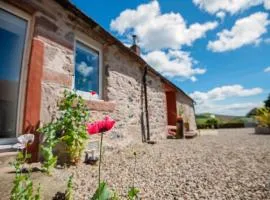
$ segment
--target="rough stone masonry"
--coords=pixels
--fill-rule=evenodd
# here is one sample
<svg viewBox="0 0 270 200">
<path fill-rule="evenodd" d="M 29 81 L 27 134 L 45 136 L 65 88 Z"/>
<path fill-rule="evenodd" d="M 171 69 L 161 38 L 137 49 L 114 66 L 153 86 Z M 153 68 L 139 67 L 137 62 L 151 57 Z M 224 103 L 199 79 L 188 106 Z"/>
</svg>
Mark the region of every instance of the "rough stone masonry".
<svg viewBox="0 0 270 200">
<path fill-rule="evenodd" d="M 57 1 L 52 0 L 40 1 L 33 0 L 23 1 L 19 3 L 14 0 L 7 1 L 32 16 L 31 24 L 32 30 L 30 41 L 35 40 L 40 42 L 44 52 L 43 57 L 40 100 L 41 98 L 40 118 L 41 122 L 45 123 L 49 122 L 56 111 L 57 101 L 62 97 L 62 92 L 66 89 L 73 90 L 74 68 L 74 47 L 75 41 L 79 38 L 101 49 L 102 55 L 102 101 L 86 101 L 88 106 L 91 111 L 91 120 L 103 118 L 104 115 L 109 115 L 117 121 L 115 128 L 105 139 L 107 143 L 113 147 L 119 147 L 138 142 L 142 140 L 142 134 L 145 133 L 146 125 L 144 93 L 143 88 L 143 81 L 144 67 L 138 59 L 118 44 L 112 36 L 108 37 L 100 27 L 92 22 L 92 24 L 86 22 L 85 17 L 80 14 L 72 13 Z M 149 122 L 151 139 L 155 140 L 166 137 L 167 127 L 167 118 L 166 97 L 163 82 L 160 76 L 153 73 L 148 73 L 146 79 L 148 104 Z M 192 129 L 196 129 L 193 105 L 193 101 L 187 98 L 184 93 L 177 92 L 177 102 L 184 106 L 185 115 L 188 119 L 191 125 Z"/>
</svg>

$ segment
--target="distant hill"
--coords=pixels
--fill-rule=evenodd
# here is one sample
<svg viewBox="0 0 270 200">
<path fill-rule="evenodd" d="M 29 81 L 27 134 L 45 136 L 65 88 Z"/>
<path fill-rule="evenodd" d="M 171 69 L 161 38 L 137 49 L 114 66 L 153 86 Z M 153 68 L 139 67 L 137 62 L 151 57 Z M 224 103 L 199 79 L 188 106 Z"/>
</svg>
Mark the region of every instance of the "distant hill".
<svg viewBox="0 0 270 200">
<path fill-rule="evenodd" d="M 211 118 L 212 115 L 214 115 L 216 119 L 217 119 L 219 124 L 232 123 L 255 123 L 256 121 L 255 119 L 251 117 L 241 116 L 224 115 L 209 113 L 203 113 L 201 114 L 197 114 L 196 116 L 196 120 L 197 124 L 205 124 L 207 120 Z"/>
<path fill-rule="evenodd" d="M 217 119 L 223 122 L 227 122 L 229 121 L 242 119 L 247 117 L 243 116 L 239 116 L 225 115 L 210 113 L 203 113 L 201 114 L 196 115 L 197 120 L 198 119 L 200 118 L 204 118 L 206 119 L 210 118 L 211 115 L 214 115 L 216 118 Z"/>
</svg>

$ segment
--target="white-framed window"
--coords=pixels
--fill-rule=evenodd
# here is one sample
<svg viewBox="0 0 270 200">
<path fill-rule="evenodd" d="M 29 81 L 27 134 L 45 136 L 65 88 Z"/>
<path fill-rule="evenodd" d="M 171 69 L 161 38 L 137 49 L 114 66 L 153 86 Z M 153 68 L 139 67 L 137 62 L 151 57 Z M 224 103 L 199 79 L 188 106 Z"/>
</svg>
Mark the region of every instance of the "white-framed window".
<svg viewBox="0 0 270 200">
<path fill-rule="evenodd" d="M 0 144 L 12 143 L 17 136 L 22 132 L 22 125 L 24 101 L 25 80 L 27 72 L 27 63 L 26 58 L 29 52 L 28 45 L 28 41 L 29 37 L 31 16 L 28 15 L 20 10 L 0 1 L 0 73 Z"/>
<path fill-rule="evenodd" d="M 75 43 L 75 47 L 74 51 L 75 53 L 74 64 L 75 62 L 74 71 L 74 75 L 73 86 L 74 90 L 86 100 L 101 100 L 102 96 L 102 53 L 101 49 L 93 45 L 83 41 L 79 39 L 76 39 Z M 96 93 L 97 94 L 93 94 L 93 92 Z"/>
</svg>

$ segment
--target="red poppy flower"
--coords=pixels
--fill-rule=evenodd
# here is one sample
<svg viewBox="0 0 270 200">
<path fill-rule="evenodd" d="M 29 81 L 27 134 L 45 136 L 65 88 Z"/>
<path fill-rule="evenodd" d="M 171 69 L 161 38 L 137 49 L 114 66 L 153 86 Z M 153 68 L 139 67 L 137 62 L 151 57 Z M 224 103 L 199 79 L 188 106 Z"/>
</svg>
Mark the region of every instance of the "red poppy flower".
<svg viewBox="0 0 270 200">
<path fill-rule="evenodd" d="M 87 126 L 87 130 L 90 135 L 91 135 L 104 132 L 108 131 L 112 129 L 115 123 L 115 121 L 108 116 L 107 116 L 102 120 L 91 123 L 88 123 Z"/>
<path fill-rule="evenodd" d="M 92 95 L 96 95 L 97 93 L 94 91 L 90 91 L 91 96 Z"/>
</svg>

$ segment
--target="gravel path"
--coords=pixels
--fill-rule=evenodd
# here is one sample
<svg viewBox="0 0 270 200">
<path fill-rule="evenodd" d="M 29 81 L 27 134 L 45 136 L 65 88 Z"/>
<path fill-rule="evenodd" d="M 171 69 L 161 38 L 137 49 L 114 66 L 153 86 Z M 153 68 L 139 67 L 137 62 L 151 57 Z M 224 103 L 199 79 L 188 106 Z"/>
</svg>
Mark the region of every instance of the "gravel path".
<svg viewBox="0 0 270 200">
<path fill-rule="evenodd" d="M 110 186 L 116 190 L 119 194 L 121 199 L 126 199 L 125 195 L 129 187 L 132 183 L 132 173 L 134 165 L 134 159 L 133 152 L 137 151 L 137 162 L 135 184 L 140 190 L 140 198 L 148 200 L 195 199 L 212 199 L 216 200 L 223 199 L 250 199 L 255 200 L 270 199 L 270 135 L 256 135 L 245 133 L 223 133 L 213 136 L 198 136 L 197 138 L 186 140 L 165 140 L 154 145 L 141 144 L 137 146 L 131 147 L 119 152 L 109 153 L 105 153 L 102 169 L 102 179 L 106 179 Z M 81 165 L 78 167 L 69 168 L 69 173 L 75 172 L 75 191 L 76 199 L 87 199 L 94 191 L 97 184 L 97 166 Z M 57 173 L 61 173 L 60 169 Z"/>
</svg>

